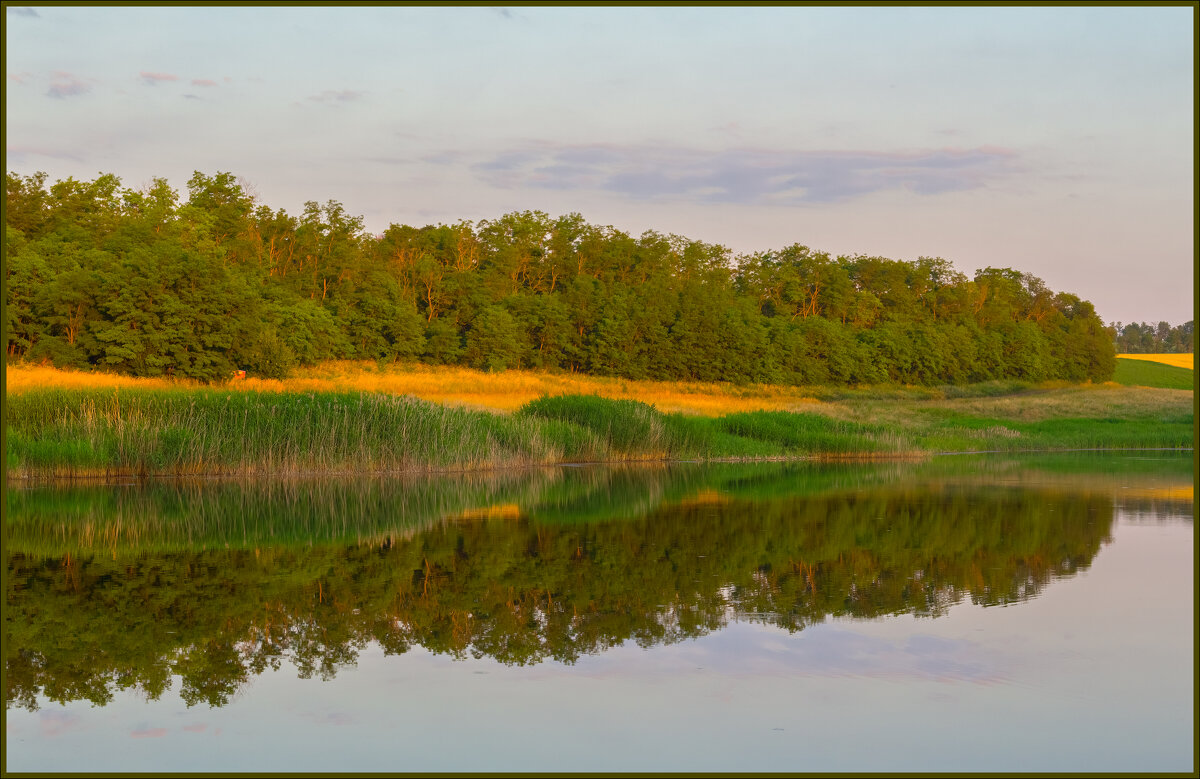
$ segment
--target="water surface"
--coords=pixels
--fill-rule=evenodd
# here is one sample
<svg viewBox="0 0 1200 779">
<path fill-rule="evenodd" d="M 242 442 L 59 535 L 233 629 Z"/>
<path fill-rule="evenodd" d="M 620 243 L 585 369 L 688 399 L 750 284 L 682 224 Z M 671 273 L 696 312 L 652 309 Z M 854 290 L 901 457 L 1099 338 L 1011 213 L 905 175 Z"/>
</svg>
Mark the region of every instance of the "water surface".
<svg viewBox="0 0 1200 779">
<path fill-rule="evenodd" d="M 8 490 L 6 509 L 6 760 L 8 771 L 134 770 L 185 771 L 657 770 L 790 771 L 1189 771 L 1193 769 L 1194 589 L 1191 455 L 1137 455 L 939 458 L 931 462 L 848 466 L 782 464 L 555 469 L 414 479 L 161 483 Z"/>
</svg>

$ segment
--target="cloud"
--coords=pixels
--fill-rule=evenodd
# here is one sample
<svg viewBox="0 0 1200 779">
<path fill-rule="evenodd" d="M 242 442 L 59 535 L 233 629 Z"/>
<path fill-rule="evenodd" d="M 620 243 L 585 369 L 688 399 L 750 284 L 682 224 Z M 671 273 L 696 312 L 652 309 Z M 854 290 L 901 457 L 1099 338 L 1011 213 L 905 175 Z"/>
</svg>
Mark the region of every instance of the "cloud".
<svg viewBox="0 0 1200 779">
<path fill-rule="evenodd" d="M 32 74 L 26 71 L 19 73 L 11 73 L 7 75 L 8 80 L 18 84 L 25 84 L 32 76 Z"/>
<path fill-rule="evenodd" d="M 209 79 L 194 79 L 190 82 L 193 86 L 208 87 L 213 87 L 217 86 L 217 82 L 213 80 Z"/>
<path fill-rule="evenodd" d="M 461 152 L 449 151 L 438 152 L 421 157 L 421 161 L 431 164 L 442 166 L 451 165 L 459 161 L 462 157 Z"/>
<path fill-rule="evenodd" d="M 202 100 L 198 95 L 187 93 L 181 96 L 185 99 L 198 100 Z"/>
<path fill-rule="evenodd" d="M 28 7 L 10 7 L 6 9 L 14 15 L 37 18 L 41 17 L 34 8 Z"/>
<path fill-rule="evenodd" d="M 367 161 L 375 164 L 398 165 L 404 165 L 411 164 L 412 160 L 406 158 L 393 156 L 372 156 L 364 158 Z"/>
<path fill-rule="evenodd" d="M 53 149 L 45 147 L 23 146 L 6 146 L 6 153 L 12 161 L 22 164 L 30 157 L 35 156 L 63 159 L 83 163 L 85 158 L 76 153 Z"/>
<path fill-rule="evenodd" d="M 322 103 L 336 104 L 340 104 L 357 101 L 365 95 L 365 92 L 347 89 L 345 90 L 326 90 L 316 95 L 306 98 L 310 101 Z"/>
<path fill-rule="evenodd" d="M 923 196 L 984 187 L 1008 172 L 1016 155 L 1011 150 L 985 146 L 972 149 L 945 148 L 910 151 L 848 151 L 729 149 L 717 151 L 647 145 L 616 146 L 602 145 L 562 146 L 540 143 L 537 147 L 498 153 L 471 166 L 481 180 L 500 188 L 592 189 L 640 199 L 669 199 L 728 204 L 816 204 L 842 201 L 885 190 L 906 190 Z"/>
<path fill-rule="evenodd" d="M 156 85 L 160 82 L 171 82 L 176 81 L 180 78 L 174 74 L 153 72 L 141 71 L 139 75 L 146 84 L 152 86 Z"/>
<path fill-rule="evenodd" d="M 85 94 L 91 90 L 91 86 L 84 80 L 70 73 L 63 71 L 55 71 L 52 75 L 53 79 L 47 91 L 47 96 L 59 99 Z"/>
</svg>

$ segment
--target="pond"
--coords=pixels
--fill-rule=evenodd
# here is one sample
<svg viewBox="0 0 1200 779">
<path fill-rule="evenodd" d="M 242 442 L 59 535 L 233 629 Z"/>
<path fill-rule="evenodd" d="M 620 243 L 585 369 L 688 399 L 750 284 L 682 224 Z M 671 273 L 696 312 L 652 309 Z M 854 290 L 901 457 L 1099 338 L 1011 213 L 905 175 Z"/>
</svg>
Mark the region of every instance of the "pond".
<svg viewBox="0 0 1200 779">
<path fill-rule="evenodd" d="M 963 456 L 902 463 L 595 466 L 438 476 L 245 482 L 224 480 L 8 489 L 6 496 L 6 770 L 11 771 L 731 771 L 1172 771 L 1194 771 L 1194 612 L 1193 461 L 1191 453 L 1128 452 L 1102 455 Z"/>
</svg>

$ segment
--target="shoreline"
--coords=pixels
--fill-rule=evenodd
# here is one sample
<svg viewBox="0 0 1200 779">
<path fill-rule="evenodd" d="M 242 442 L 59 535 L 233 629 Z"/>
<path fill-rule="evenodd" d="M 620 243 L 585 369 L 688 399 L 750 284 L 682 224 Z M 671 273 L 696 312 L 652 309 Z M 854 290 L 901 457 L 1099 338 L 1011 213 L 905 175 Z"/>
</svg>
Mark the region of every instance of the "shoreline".
<svg viewBox="0 0 1200 779">
<path fill-rule="evenodd" d="M 632 458 L 581 462 L 573 461 L 469 467 L 415 468 L 404 470 L 352 470 L 338 469 L 287 471 L 262 473 L 241 471 L 179 472 L 120 472 L 61 474 L 5 475 L 8 487 L 25 487 L 54 485 L 123 486 L 143 485 L 150 482 L 210 482 L 246 480 L 279 482 L 324 479 L 396 479 L 439 477 L 454 475 L 499 475 L 547 469 L 576 468 L 642 468 L 700 465 L 774 463 L 853 464 L 917 462 L 943 457 L 998 455 L 1024 456 L 1081 453 L 1114 454 L 1124 452 L 1162 452 L 1175 454 L 1194 453 L 1194 447 L 1093 447 L 1085 448 L 1008 449 L 928 452 L 879 453 L 750 457 L 643 459 Z"/>
<path fill-rule="evenodd" d="M 592 395 L 544 395 L 508 413 L 469 409 L 381 391 L 358 390 L 282 392 L 190 387 L 39 387 L 6 394 L 5 446 L 7 482 L 16 484 L 59 479 L 99 482 L 162 478 L 334 476 L 454 473 L 590 464 L 622 465 L 685 462 L 857 462 L 919 460 L 939 455 L 1103 450 L 1189 450 L 1195 446 L 1193 390 L 1086 384 L 1037 388 L 966 386 L 950 397 L 875 387 L 794 410 L 760 409 L 705 416 L 663 411 L 645 402 Z"/>
</svg>

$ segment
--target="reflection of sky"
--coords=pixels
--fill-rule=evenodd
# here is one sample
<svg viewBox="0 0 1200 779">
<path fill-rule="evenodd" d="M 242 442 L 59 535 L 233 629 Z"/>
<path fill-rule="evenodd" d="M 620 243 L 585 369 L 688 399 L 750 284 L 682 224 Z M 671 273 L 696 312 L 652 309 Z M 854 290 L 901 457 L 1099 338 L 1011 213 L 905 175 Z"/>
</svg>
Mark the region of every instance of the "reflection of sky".
<svg viewBox="0 0 1200 779">
<path fill-rule="evenodd" d="M 156 704 L 123 693 L 108 707 L 49 704 L 40 712 L 8 711 L 8 770 L 401 771 L 460 770 L 955 771 L 1186 771 L 1192 767 L 1194 662 L 1193 529 L 1189 522 L 1129 525 L 1119 516 L 1113 538 L 1088 571 L 1051 583 L 1037 599 L 1007 607 L 954 606 L 943 618 L 836 619 L 795 633 L 743 621 L 702 639 L 646 649 L 630 643 L 566 667 L 555 662 L 511 668 L 489 659 L 460 661 L 419 650 L 388 658 L 373 646 L 362 653 L 357 669 L 345 669 L 331 682 L 297 679 L 291 669 L 264 674 L 225 708 L 186 708 L 173 688 Z"/>
</svg>

